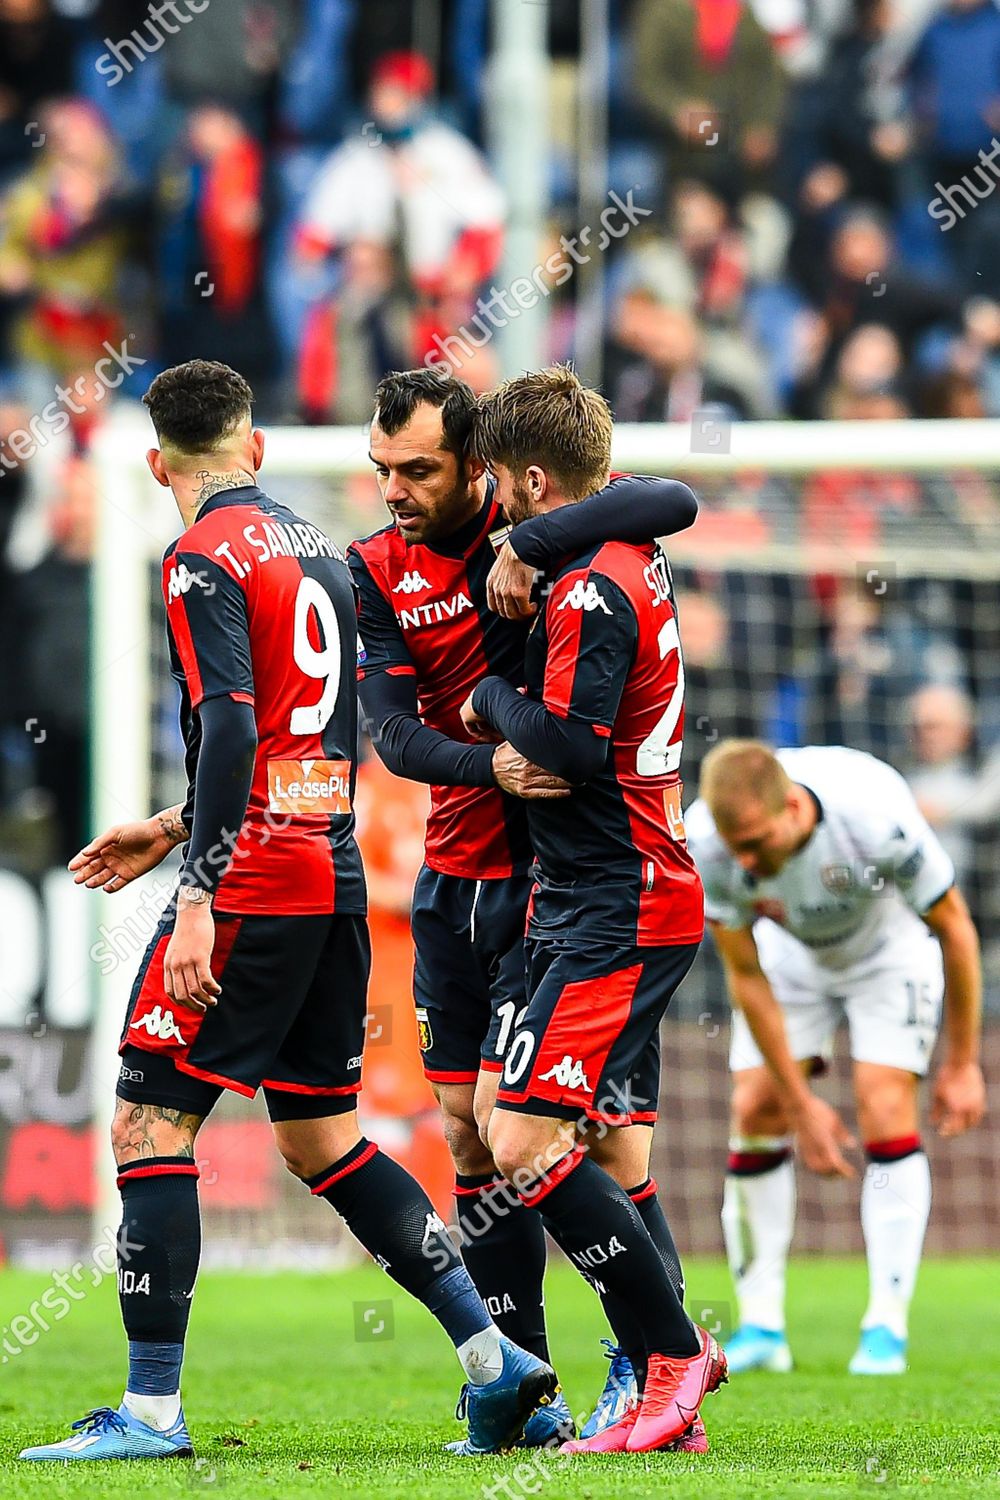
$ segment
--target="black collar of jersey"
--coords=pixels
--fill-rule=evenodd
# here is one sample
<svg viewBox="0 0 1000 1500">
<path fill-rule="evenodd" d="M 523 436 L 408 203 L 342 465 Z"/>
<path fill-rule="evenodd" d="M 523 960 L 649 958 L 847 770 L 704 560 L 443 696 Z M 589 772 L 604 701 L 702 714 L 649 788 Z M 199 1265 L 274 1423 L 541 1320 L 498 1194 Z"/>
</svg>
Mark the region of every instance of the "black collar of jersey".
<svg viewBox="0 0 1000 1500">
<path fill-rule="evenodd" d="M 808 786 L 803 783 L 799 783 L 808 794 L 814 805 L 816 813 L 816 821 L 817 825 L 824 821 L 824 808 L 817 794 Z"/>
<path fill-rule="evenodd" d="M 426 544 L 431 551 L 447 556 L 459 558 L 469 555 L 480 542 L 485 531 L 493 522 L 495 480 L 489 476 L 484 503 L 474 515 L 454 532 L 436 541 Z"/>
<path fill-rule="evenodd" d="M 206 501 L 198 510 L 196 521 L 218 509 L 231 505 L 269 507 L 272 503 L 263 491 L 256 485 L 243 485 L 222 491 Z"/>
</svg>

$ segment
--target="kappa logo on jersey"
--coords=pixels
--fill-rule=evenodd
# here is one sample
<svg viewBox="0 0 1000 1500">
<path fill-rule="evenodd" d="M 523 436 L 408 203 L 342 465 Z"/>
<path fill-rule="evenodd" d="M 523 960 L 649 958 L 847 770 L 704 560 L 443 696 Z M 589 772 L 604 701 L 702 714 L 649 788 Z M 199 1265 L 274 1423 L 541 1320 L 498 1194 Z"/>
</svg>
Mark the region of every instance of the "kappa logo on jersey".
<svg viewBox="0 0 1000 1500">
<path fill-rule="evenodd" d="M 430 588 L 431 584 L 416 570 L 411 570 L 404 573 L 402 578 L 392 591 L 395 594 L 403 594 L 410 595 L 418 593 Z"/>
<path fill-rule="evenodd" d="M 193 572 L 182 562 L 173 567 L 168 578 L 168 603 L 189 592 L 192 587 L 197 586 L 209 594 L 215 593 L 215 583 L 207 578 L 203 571 Z"/>
<path fill-rule="evenodd" d="M 588 1093 L 593 1093 L 592 1088 L 587 1078 L 582 1062 L 566 1055 L 546 1073 L 539 1075 L 539 1081 L 548 1081 L 555 1079 L 561 1087 L 571 1089 L 581 1089 Z"/>
<path fill-rule="evenodd" d="M 599 609 L 609 616 L 613 613 L 598 589 L 593 580 L 588 580 L 585 585 L 582 579 L 578 579 L 558 607 L 559 611 L 569 608 L 590 612 Z"/>
<path fill-rule="evenodd" d="M 452 619 L 459 615 L 474 608 L 470 597 L 464 591 L 460 591 L 449 600 L 439 600 L 400 610 L 399 617 L 400 624 L 403 630 L 420 628 L 422 626 L 441 622 Z"/>
<path fill-rule="evenodd" d="M 131 1023 L 130 1029 L 144 1029 L 150 1037 L 166 1041 L 176 1041 L 184 1045 L 184 1037 L 178 1026 L 172 1010 L 162 1008 L 158 1003 L 149 1013 L 138 1020 Z"/>
</svg>

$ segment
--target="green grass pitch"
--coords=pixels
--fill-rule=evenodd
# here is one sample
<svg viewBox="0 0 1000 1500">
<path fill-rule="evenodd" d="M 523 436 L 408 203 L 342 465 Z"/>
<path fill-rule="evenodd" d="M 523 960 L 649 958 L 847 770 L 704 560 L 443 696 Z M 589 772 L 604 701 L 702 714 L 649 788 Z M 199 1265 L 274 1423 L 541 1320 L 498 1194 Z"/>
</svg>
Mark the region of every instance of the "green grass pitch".
<svg viewBox="0 0 1000 1500">
<path fill-rule="evenodd" d="M 845 1374 L 865 1296 L 864 1266 L 857 1260 L 799 1260 L 791 1270 L 789 1330 L 800 1368 L 790 1376 L 752 1375 L 735 1380 L 704 1405 L 713 1451 L 703 1458 L 668 1455 L 564 1459 L 523 1455 L 474 1461 L 443 1455 L 440 1445 L 460 1432 L 452 1416 L 460 1375 L 446 1340 L 426 1314 L 373 1267 L 326 1276 L 205 1274 L 197 1290 L 185 1374 L 185 1405 L 199 1460 L 36 1467 L 15 1460 L 21 1445 L 66 1435 L 68 1423 L 92 1405 L 117 1404 L 121 1390 L 123 1345 L 112 1280 L 91 1291 L 57 1324 L 0 1368 L 0 1496 L 148 1500 L 197 1494 L 240 1500 L 352 1496 L 381 1500 L 489 1500 L 490 1496 L 542 1495 L 548 1500 L 635 1500 L 661 1494 L 684 1500 L 759 1500 L 768 1497 L 867 1495 L 1000 1496 L 1000 1266 L 996 1261 L 959 1259 L 925 1264 L 913 1317 L 910 1374 L 874 1382 Z M 603 1332 L 596 1300 L 565 1264 L 549 1273 L 548 1305 L 556 1359 L 572 1410 L 588 1409 L 604 1376 L 597 1340 Z M 0 1325 L 27 1311 L 49 1282 L 38 1274 L 0 1272 Z M 699 1300 L 729 1298 L 726 1270 L 719 1262 L 691 1261 L 687 1281 Z M 366 1324 L 363 1311 L 380 1303 Z"/>
</svg>

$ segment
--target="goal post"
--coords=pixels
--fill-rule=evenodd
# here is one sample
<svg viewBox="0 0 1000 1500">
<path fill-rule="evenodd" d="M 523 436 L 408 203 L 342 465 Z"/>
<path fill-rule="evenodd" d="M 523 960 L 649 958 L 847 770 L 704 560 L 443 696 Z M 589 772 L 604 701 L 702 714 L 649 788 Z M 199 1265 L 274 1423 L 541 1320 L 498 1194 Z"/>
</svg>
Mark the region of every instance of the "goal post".
<svg viewBox="0 0 1000 1500">
<path fill-rule="evenodd" d="M 716 722 L 715 709 L 700 709 L 693 695 L 706 690 L 741 724 L 745 718 L 780 725 L 801 708 L 794 694 L 803 687 L 821 701 L 827 671 L 850 677 L 850 630 L 864 631 L 855 621 L 813 621 L 826 602 L 814 579 L 852 580 L 861 566 L 938 590 L 912 634 L 933 664 L 936 635 L 968 655 L 968 673 L 984 696 L 1000 678 L 989 657 L 1000 649 L 1000 421 L 732 422 L 705 410 L 690 424 L 618 425 L 612 463 L 617 470 L 678 476 L 693 485 L 703 505 L 692 530 L 671 540 L 669 551 L 679 580 L 681 633 L 689 663 L 687 735 L 696 754 L 697 721 Z M 147 816 L 178 787 L 178 746 L 163 751 L 161 723 L 176 711 L 165 667 L 157 561 L 180 527 L 169 491 L 157 487 L 144 464 L 152 433 L 142 408 L 122 404 L 112 413 L 97 442 L 98 544 L 93 574 L 92 821 L 94 831 L 124 819 Z M 341 545 L 385 523 L 362 428 L 276 428 L 266 429 L 262 487 L 320 525 Z M 119 1207 L 104 1129 L 112 1110 L 120 1027 L 142 947 L 137 938 L 128 957 L 110 966 L 93 961 L 92 1061 L 99 1134 L 96 1231 L 117 1222 Z M 105 904 L 94 902 L 93 956 L 102 922 L 142 934 L 149 926 L 150 886 L 139 882 Z M 279 1222 L 250 1225 L 263 1239 L 312 1242 L 331 1232 L 283 1197 Z M 719 1185 L 695 1186 L 693 1171 L 678 1175 L 679 1191 L 689 1193 L 690 1244 L 706 1243 L 709 1230 L 700 1196 Z M 710 1125 L 725 1138 L 724 1099 L 719 1123 L 692 1095 L 692 1117 L 701 1123 L 697 1159 Z M 827 655 L 798 672 L 805 637 L 797 615 L 809 616 L 808 651 Z M 714 1039 L 708 1062 L 725 1085 L 725 1062 Z M 710 1027 L 698 1022 L 692 1058 L 702 1058 Z M 700 1015 L 708 1015 L 709 998 L 692 1002 Z M 1000 708 L 990 716 L 990 728 L 1000 732 Z M 685 623 L 686 591 L 697 596 Z M 669 1044 L 682 1048 L 682 1026 Z"/>
</svg>

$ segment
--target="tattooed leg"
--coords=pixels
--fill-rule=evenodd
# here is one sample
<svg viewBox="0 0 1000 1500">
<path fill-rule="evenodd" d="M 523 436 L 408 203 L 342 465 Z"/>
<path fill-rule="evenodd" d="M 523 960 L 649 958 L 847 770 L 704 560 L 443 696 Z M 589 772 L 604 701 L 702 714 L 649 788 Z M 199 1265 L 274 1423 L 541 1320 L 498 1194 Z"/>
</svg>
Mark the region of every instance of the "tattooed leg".
<svg viewBox="0 0 1000 1500">
<path fill-rule="evenodd" d="M 119 1414 L 130 1425 L 140 1424 L 148 1454 L 152 1431 L 161 1434 L 161 1447 L 150 1456 L 190 1454 L 190 1442 L 183 1421 L 180 1391 L 184 1343 L 201 1250 L 201 1233 L 198 1191 L 198 1168 L 194 1158 L 195 1139 L 204 1117 L 163 1105 L 117 1099 L 112 1135 L 122 1202 L 122 1217 L 117 1240 L 119 1302 L 128 1339 L 128 1376 Z"/>
<path fill-rule="evenodd" d="M 118 1098 L 112 1128 L 112 1141 L 116 1161 L 120 1167 L 143 1159 L 169 1157 L 194 1157 L 194 1141 L 205 1117 L 158 1105 L 138 1104 Z"/>
</svg>

